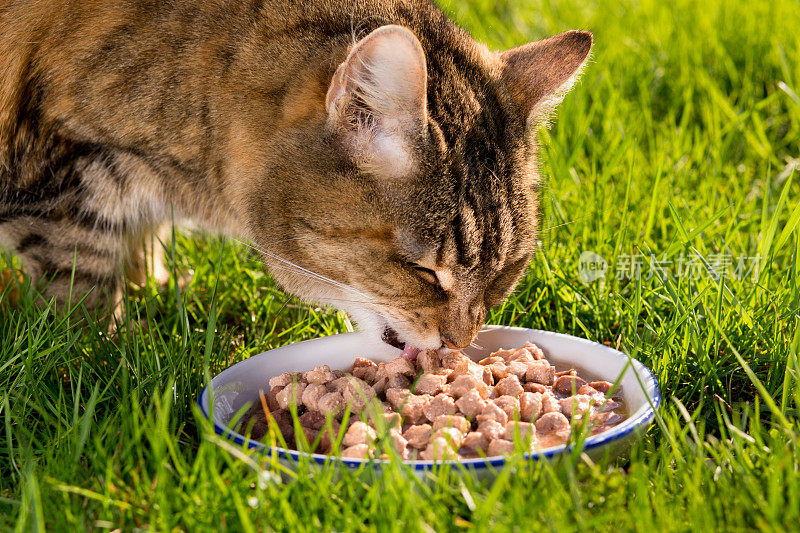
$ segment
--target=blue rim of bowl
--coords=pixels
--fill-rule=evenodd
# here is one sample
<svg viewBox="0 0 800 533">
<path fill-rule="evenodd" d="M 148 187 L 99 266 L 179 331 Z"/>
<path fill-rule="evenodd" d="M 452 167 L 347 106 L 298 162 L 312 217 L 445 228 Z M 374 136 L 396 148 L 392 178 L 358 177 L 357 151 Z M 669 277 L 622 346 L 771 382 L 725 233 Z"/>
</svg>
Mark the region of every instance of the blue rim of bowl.
<svg viewBox="0 0 800 533">
<path fill-rule="evenodd" d="M 649 427 L 662 400 L 659 383 L 652 371 L 638 360 L 610 347 L 585 339 L 555 332 L 545 332 L 552 334 L 578 339 L 605 347 L 621 353 L 634 365 L 638 365 L 654 390 L 651 397 L 645 387 L 644 391 L 650 405 L 635 418 L 626 420 L 613 428 L 586 438 L 581 448 L 584 452 L 604 445 L 611 441 L 621 439 L 631 434 Z M 298 462 L 303 457 L 310 458 L 320 465 L 336 463 L 355 469 L 371 464 L 375 468 L 381 468 L 391 461 L 378 459 L 352 459 L 313 453 L 308 453 L 277 447 L 268 447 L 263 443 L 252 440 L 212 420 L 215 433 L 249 449 L 255 449 L 270 455 L 276 454 L 278 458 Z M 506 463 L 507 457 L 494 457 L 467 459 L 440 462 L 434 461 L 402 461 L 416 471 L 427 471 L 438 465 L 446 464 L 463 466 L 469 469 L 480 470 L 488 468 L 502 467 Z M 526 453 L 523 458 L 537 460 L 548 459 L 571 450 L 574 444 L 567 444 Z M 203 404 L 202 400 L 209 390 L 206 384 L 198 395 L 197 403 L 206 420 L 210 420 L 210 414 Z"/>
</svg>

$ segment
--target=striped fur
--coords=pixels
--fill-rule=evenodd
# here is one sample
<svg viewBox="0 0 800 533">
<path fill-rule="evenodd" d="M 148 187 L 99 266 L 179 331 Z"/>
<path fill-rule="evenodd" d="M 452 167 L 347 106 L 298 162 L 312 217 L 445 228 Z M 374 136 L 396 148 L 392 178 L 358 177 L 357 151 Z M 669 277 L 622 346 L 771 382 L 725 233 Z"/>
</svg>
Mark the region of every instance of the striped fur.
<svg viewBox="0 0 800 533">
<path fill-rule="evenodd" d="M 508 293 L 530 259 L 535 245 L 540 178 L 536 169 L 535 115 L 537 122 L 574 80 L 592 44 L 589 34 L 575 32 L 532 51 L 503 56 L 475 42 L 434 6 L 423 0 L 306 1 L 154 0 L 9 0 L 0 5 L 0 240 L 20 255 L 33 281 L 49 280 L 45 295 L 63 298 L 74 275 L 76 293 L 91 292 L 90 304 L 115 293 L 124 266 L 136 271 L 136 243 L 173 216 L 256 243 L 275 278 L 297 296 L 348 310 L 366 329 L 395 329 L 401 338 L 422 348 L 468 345 L 488 310 Z M 344 130 L 349 127 L 383 128 L 393 117 L 362 116 L 363 122 L 345 124 L 330 116 L 325 102 L 335 74 L 358 42 L 389 23 L 407 29 L 424 54 L 426 66 L 421 127 L 403 133 L 413 171 L 385 177 L 379 165 L 366 166 L 347 149 Z M 420 268 L 436 270 L 439 283 L 421 274 Z M 343 105 L 370 105 L 354 96 Z M 380 86 L 371 88 L 370 98 L 380 98 Z"/>
</svg>

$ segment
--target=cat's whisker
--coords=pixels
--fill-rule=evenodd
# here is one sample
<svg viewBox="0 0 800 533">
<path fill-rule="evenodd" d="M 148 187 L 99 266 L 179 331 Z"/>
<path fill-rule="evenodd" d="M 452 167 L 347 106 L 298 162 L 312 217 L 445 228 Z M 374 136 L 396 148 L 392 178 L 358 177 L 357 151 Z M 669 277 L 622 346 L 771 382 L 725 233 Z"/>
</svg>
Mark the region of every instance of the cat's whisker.
<svg viewBox="0 0 800 533">
<path fill-rule="evenodd" d="M 294 272 L 330 285 L 351 293 L 361 296 L 369 300 L 374 298 L 346 284 L 337 281 L 322 275 L 300 266 L 268 250 L 262 248 L 258 246 L 247 243 L 238 239 L 233 239 L 237 242 L 253 249 L 274 260 L 284 264 L 292 270 L 284 269 L 285 270 Z"/>
<path fill-rule="evenodd" d="M 270 258 L 280 262 L 295 270 L 295 272 L 302 273 L 317 280 L 325 282 L 343 289 L 352 291 L 369 298 L 369 296 L 359 292 L 343 283 L 333 280 L 289 261 L 275 253 L 260 247 L 248 244 L 236 239 L 235 240 L 265 255 Z"/>
<path fill-rule="evenodd" d="M 471 342 L 469 346 L 471 347 L 479 350 L 483 350 L 484 349 L 483 346 L 481 346 L 474 342 Z"/>
</svg>

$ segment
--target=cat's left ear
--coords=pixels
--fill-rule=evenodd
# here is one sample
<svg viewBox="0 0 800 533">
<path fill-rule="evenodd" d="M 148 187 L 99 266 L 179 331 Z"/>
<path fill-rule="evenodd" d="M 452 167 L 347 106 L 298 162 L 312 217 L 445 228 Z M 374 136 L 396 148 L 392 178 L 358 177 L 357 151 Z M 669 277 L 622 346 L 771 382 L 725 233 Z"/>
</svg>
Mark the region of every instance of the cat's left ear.
<svg viewBox="0 0 800 533">
<path fill-rule="evenodd" d="M 361 169 L 383 177 L 398 178 L 410 175 L 416 166 L 417 149 L 427 136 L 427 69 L 424 51 L 417 37 L 409 29 L 396 25 L 386 25 L 375 30 L 354 45 L 344 62 L 340 64 L 333 77 L 326 96 L 326 106 L 329 126 L 340 135 L 350 155 Z"/>
<path fill-rule="evenodd" d="M 534 127 L 547 120 L 551 113 L 573 86 L 587 61 L 593 42 L 592 33 L 584 31 L 568 31 L 543 40 L 527 44 L 501 53 L 502 69 L 501 77 L 512 98 L 526 116 L 529 125 Z"/>
</svg>

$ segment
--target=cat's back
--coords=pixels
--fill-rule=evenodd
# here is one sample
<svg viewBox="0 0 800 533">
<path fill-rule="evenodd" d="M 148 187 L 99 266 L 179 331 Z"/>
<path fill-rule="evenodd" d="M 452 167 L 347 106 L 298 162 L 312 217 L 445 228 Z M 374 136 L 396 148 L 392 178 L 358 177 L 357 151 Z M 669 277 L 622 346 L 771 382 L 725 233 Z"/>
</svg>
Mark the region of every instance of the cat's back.
<svg viewBox="0 0 800 533">
<path fill-rule="evenodd" d="M 204 105 L 219 108 L 219 123 L 226 121 L 224 111 L 240 92 L 256 97 L 276 98 L 311 64 L 323 74 L 332 73 L 343 52 L 336 52 L 380 25 L 393 23 L 408 26 L 418 35 L 432 62 L 444 49 L 459 49 L 468 40 L 429 0 L 268 0 L 250 1 L 208 0 L 4 0 L 0 0 L 0 169 L 8 169 L 11 152 L 25 150 L 48 128 L 69 132 L 69 137 L 93 142 L 158 149 L 160 139 L 170 139 L 176 152 L 195 159 L 197 142 Z M 444 60 L 437 72 L 453 62 Z"/>
</svg>

